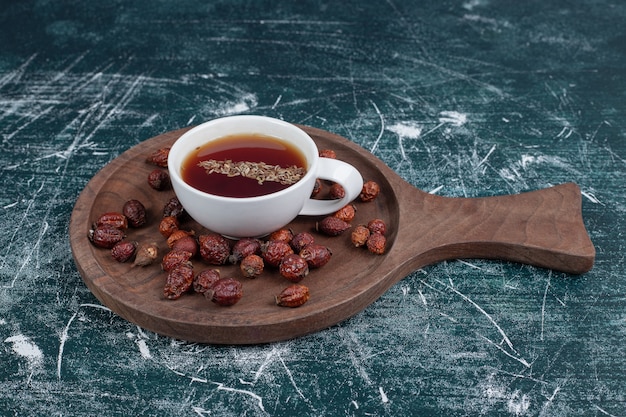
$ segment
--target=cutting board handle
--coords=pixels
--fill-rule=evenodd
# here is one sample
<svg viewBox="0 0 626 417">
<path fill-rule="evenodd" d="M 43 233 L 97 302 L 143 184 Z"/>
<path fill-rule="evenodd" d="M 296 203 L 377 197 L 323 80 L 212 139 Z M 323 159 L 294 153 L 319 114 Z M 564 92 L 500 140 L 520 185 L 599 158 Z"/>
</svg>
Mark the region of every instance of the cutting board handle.
<svg viewBox="0 0 626 417">
<path fill-rule="evenodd" d="M 414 220 L 412 229 L 421 237 L 421 247 L 411 249 L 418 257 L 419 266 L 448 259 L 475 258 L 500 259 L 528 264 L 574 274 L 581 274 L 593 268 L 595 249 L 585 228 L 582 218 L 582 201 L 580 189 L 576 184 L 567 183 L 545 189 L 512 195 L 475 198 L 448 198 L 425 193 L 418 198 L 420 207 L 413 208 L 424 213 L 424 221 Z"/>
</svg>

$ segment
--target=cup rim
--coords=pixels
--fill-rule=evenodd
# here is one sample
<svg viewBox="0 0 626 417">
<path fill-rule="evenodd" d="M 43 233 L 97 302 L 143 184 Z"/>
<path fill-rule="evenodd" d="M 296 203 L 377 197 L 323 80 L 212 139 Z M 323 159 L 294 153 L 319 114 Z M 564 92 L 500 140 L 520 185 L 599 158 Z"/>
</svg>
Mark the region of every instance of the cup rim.
<svg viewBox="0 0 626 417">
<path fill-rule="evenodd" d="M 279 119 L 266 116 L 254 115 L 236 115 L 216 118 L 202 123 L 192 128 L 181 135 L 173 144 L 170 149 L 168 157 L 168 169 L 170 176 L 176 183 L 187 191 L 202 197 L 207 197 L 219 201 L 255 202 L 270 199 L 291 192 L 296 188 L 303 186 L 311 176 L 315 175 L 319 158 L 316 144 L 310 136 L 304 130 L 293 124 Z M 281 190 L 271 193 L 258 196 L 248 197 L 234 197 L 222 196 L 205 192 L 194 187 L 185 182 L 180 174 L 179 170 L 181 164 L 175 166 L 171 163 L 178 152 L 180 155 L 179 160 L 186 157 L 191 150 L 184 154 L 185 151 L 180 149 L 182 143 L 200 131 L 207 129 L 214 125 L 222 123 L 241 123 L 247 121 L 245 120 L 266 122 L 280 125 L 285 128 L 292 129 L 305 138 L 311 143 L 315 151 L 311 153 L 311 161 L 305 152 L 305 157 L 309 165 L 306 174 L 298 181 Z M 279 137 L 271 132 L 248 131 L 247 129 L 240 129 L 238 133 L 262 133 L 262 134 L 275 137 L 280 140 L 286 139 Z M 216 139 L 226 135 L 215 136 Z"/>
</svg>

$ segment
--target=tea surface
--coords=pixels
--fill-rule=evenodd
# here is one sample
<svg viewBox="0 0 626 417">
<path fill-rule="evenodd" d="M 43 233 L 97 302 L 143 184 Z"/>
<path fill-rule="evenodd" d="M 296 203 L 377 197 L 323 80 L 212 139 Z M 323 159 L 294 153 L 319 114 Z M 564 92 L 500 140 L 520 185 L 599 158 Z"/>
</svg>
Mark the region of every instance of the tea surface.
<svg viewBox="0 0 626 417">
<path fill-rule="evenodd" d="M 304 156 L 296 147 L 285 141 L 269 136 L 257 134 L 237 134 L 217 139 L 199 147 L 189 155 L 183 163 L 181 170 L 181 176 L 186 183 L 201 191 L 220 196 L 242 198 L 259 196 L 273 193 L 287 188 L 292 182 L 273 179 L 277 176 L 283 177 L 287 176 L 297 179 L 296 172 L 306 172 L 306 160 Z M 270 173 L 264 177 L 255 176 L 251 178 L 235 172 L 265 168 L 272 168 Z"/>
</svg>

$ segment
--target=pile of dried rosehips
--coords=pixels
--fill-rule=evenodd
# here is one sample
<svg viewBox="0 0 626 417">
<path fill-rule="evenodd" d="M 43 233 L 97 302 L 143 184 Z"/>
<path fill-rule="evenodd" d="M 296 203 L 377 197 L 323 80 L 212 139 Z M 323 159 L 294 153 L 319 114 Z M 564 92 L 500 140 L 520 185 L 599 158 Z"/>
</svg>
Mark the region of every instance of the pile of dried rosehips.
<svg viewBox="0 0 626 417">
<path fill-rule="evenodd" d="M 163 215 L 158 226 L 158 231 L 167 244 L 168 252 L 160 256 L 158 242 L 139 242 L 125 239 L 129 229 L 147 226 L 145 205 L 135 199 L 126 201 L 119 211 L 105 212 L 97 218 L 87 236 L 95 246 L 111 250 L 111 256 L 118 262 L 132 262 L 132 267 L 150 265 L 160 260 L 161 269 L 167 274 L 163 289 L 164 297 L 173 301 L 190 292 L 202 294 L 217 305 L 229 306 L 236 304 L 243 297 L 243 285 L 240 279 L 255 279 L 267 268 L 277 271 L 281 277 L 292 283 L 274 298 L 278 306 L 295 307 L 303 305 L 310 297 L 309 288 L 300 283 L 312 269 L 320 268 L 328 263 L 333 255 L 331 249 L 316 242 L 313 234 L 305 231 L 296 233 L 287 228 L 277 230 L 264 239 L 244 238 L 232 243 L 217 233 L 208 232 L 197 235 L 195 231 L 182 229 L 181 225 L 185 212 L 177 197 L 172 197 L 163 208 Z M 366 224 L 360 224 L 353 229 L 350 236 L 352 244 L 356 247 L 364 247 L 374 254 L 383 254 L 386 249 L 386 223 L 380 219 L 372 219 Z M 343 208 L 315 223 L 315 230 L 327 236 L 338 236 L 350 229 L 356 214 L 356 205 L 348 204 Z M 146 158 L 146 162 L 160 167 L 151 171 L 147 179 L 147 184 L 156 191 L 169 190 L 169 176 L 166 169 L 169 148 L 161 148 Z M 380 192 L 380 186 L 371 180 L 364 183 L 359 200 L 365 203 L 374 200 Z M 240 277 L 221 277 L 218 266 L 227 264 L 239 265 Z M 339 184 L 330 184 L 328 194 L 330 198 L 343 198 L 344 192 Z M 327 149 L 320 151 L 320 156 L 336 158 L 335 152 Z M 199 259 L 206 267 L 195 274 L 194 261 Z M 325 185 L 318 179 L 313 195 L 318 194 Z"/>
</svg>

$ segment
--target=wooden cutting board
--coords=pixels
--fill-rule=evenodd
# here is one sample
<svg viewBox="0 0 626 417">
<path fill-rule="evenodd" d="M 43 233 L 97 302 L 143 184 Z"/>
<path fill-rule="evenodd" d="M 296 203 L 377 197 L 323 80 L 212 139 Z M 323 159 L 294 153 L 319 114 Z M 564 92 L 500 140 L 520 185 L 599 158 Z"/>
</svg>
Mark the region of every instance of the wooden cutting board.
<svg viewBox="0 0 626 417">
<path fill-rule="evenodd" d="M 163 206 L 174 195 L 172 190 L 157 192 L 147 185 L 146 177 L 155 167 L 146 163 L 145 158 L 155 150 L 172 144 L 186 129 L 169 132 L 144 141 L 116 158 L 93 177 L 77 199 L 70 221 L 70 243 L 77 267 L 86 285 L 101 302 L 123 318 L 154 332 L 187 341 L 220 344 L 251 344 L 285 340 L 321 330 L 347 319 L 364 309 L 410 272 L 432 263 L 459 258 L 489 258 L 524 263 L 574 274 L 581 274 L 592 268 L 596 252 L 582 221 L 580 189 L 573 182 L 522 194 L 478 198 L 447 198 L 423 192 L 405 181 L 376 157 L 347 139 L 320 129 L 300 126 L 311 135 L 320 149 L 334 149 L 339 158 L 357 167 L 365 179 L 380 183 L 381 193 L 377 199 L 368 203 L 356 201 L 357 215 L 352 224 L 364 223 L 374 218 L 382 218 L 388 225 L 386 255 L 374 255 L 351 244 L 349 231 L 337 237 L 316 236 L 317 242 L 329 246 L 333 253 L 331 261 L 322 268 L 312 270 L 302 282 L 310 288 L 311 298 L 305 305 L 294 309 L 275 306 L 274 296 L 290 283 L 269 267 L 256 279 L 242 279 L 237 266 L 227 265 L 218 267 L 222 275 L 241 278 L 245 294 L 239 303 L 230 307 L 220 307 L 208 301 L 200 294 L 187 294 L 174 301 L 164 298 L 163 291 L 166 276 L 158 262 L 148 267 L 133 267 L 113 260 L 109 250 L 95 248 L 87 239 L 93 220 L 106 211 L 121 211 L 124 202 L 130 199 L 139 199 L 148 209 L 149 222 L 144 228 L 128 230 L 128 239 L 158 242 L 162 255 L 168 250 L 165 240 L 158 232 Z M 317 218 L 300 216 L 288 226 L 295 232 L 313 230 Z M 207 232 L 191 219 L 181 226 L 201 234 Z M 198 260 L 194 260 L 195 271 L 211 267 Z"/>
</svg>

